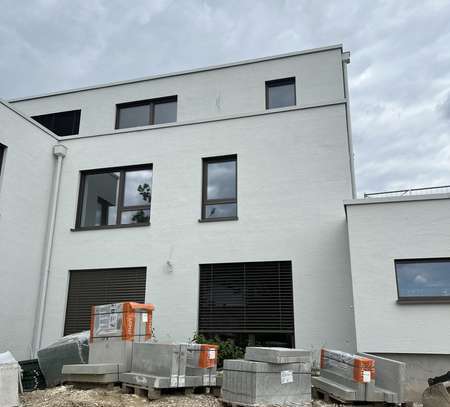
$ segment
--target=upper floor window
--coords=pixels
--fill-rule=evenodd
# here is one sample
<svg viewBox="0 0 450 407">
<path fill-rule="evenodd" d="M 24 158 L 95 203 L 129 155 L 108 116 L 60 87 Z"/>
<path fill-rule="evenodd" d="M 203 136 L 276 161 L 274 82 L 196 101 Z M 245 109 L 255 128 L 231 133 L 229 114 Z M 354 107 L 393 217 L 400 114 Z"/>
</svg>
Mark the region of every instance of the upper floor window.
<svg viewBox="0 0 450 407">
<path fill-rule="evenodd" d="M 421 259 L 417 260 L 396 260 L 395 264 L 399 301 L 450 301 L 450 259 Z"/>
<path fill-rule="evenodd" d="M 237 219 L 237 158 L 234 154 L 233 156 L 216 157 L 203 159 L 203 193 L 202 220 L 224 220 Z"/>
<path fill-rule="evenodd" d="M 120 129 L 134 127 L 151 125 L 176 122 L 177 118 L 177 96 L 168 97 L 120 104 L 117 105 L 116 122 L 116 129 Z"/>
<path fill-rule="evenodd" d="M 79 129 L 80 121 L 81 110 L 72 110 L 74 111 L 69 111 L 40 115 L 36 116 L 32 116 L 32 118 L 45 127 L 54 133 L 59 136 L 64 136 L 75 135 L 79 133 Z"/>
<path fill-rule="evenodd" d="M 0 175 L 2 174 L 3 162 L 4 155 L 6 150 L 6 146 L 0 143 Z"/>
<path fill-rule="evenodd" d="M 295 77 L 287 78 L 269 81 L 266 81 L 266 109 L 278 108 L 297 105 L 296 104 Z"/>
<path fill-rule="evenodd" d="M 115 227 L 119 226 L 144 225 L 149 225 L 152 190 L 152 165 L 147 165 L 134 166 L 97 170 L 82 171 L 76 224 L 77 228 Z"/>
</svg>

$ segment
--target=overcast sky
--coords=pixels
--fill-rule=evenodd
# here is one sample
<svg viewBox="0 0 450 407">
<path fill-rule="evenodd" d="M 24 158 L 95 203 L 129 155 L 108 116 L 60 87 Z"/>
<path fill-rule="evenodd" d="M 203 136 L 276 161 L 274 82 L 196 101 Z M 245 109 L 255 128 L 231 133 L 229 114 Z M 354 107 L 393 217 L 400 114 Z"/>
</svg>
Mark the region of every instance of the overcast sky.
<svg viewBox="0 0 450 407">
<path fill-rule="evenodd" d="M 381 190 L 450 184 L 450 1 L 374 0 L 333 1 L 271 0 L 224 0 L 220 1 L 180 0 L 125 1 L 109 0 L 0 0 L 0 97 L 5 99 L 216 64 L 341 43 L 352 53 L 349 76 L 358 193 Z"/>
</svg>

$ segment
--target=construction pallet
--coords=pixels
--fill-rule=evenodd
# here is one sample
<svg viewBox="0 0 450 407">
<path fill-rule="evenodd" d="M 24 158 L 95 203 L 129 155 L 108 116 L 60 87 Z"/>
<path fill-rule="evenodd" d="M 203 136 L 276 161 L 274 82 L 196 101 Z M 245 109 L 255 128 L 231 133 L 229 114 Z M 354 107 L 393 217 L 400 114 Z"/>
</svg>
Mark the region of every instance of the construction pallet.
<svg viewBox="0 0 450 407">
<path fill-rule="evenodd" d="M 126 383 L 122 383 L 122 392 L 129 394 L 135 394 L 142 397 L 147 398 L 150 400 L 155 400 L 160 399 L 162 395 L 171 394 L 180 394 L 184 395 L 199 394 L 209 394 L 211 389 L 207 386 L 197 387 L 188 387 L 166 388 L 150 388 L 133 384 Z"/>
</svg>

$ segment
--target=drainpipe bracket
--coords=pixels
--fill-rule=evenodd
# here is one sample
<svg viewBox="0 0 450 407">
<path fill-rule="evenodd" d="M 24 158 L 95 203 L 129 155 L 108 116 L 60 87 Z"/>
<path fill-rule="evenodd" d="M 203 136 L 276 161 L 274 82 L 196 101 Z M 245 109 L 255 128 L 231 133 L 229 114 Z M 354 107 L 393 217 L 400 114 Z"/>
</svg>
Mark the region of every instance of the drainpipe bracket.
<svg viewBox="0 0 450 407">
<path fill-rule="evenodd" d="M 57 157 L 65 157 L 67 153 L 67 147 L 61 144 L 58 144 L 53 147 L 53 154 Z"/>
</svg>

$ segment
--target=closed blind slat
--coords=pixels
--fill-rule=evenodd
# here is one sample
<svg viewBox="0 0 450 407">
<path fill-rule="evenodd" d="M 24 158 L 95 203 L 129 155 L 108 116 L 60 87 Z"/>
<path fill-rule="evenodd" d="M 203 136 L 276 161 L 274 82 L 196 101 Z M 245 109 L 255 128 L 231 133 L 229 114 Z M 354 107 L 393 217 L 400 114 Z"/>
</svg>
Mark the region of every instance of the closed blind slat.
<svg viewBox="0 0 450 407">
<path fill-rule="evenodd" d="M 263 262 L 206 264 L 200 265 L 199 326 L 199 331 L 204 333 L 235 332 L 273 332 L 294 333 L 294 317 L 292 279 L 292 266 L 290 261 L 277 261 L 273 262 Z"/>
<path fill-rule="evenodd" d="M 70 271 L 70 279 L 65 322 L 64 335 L 66 335 L 90 329 L 90 320 L 91 306 L 130 301 L 143 303 L 145 301 L 146 279 L 146 268 L 125 268 L 123 269 L 107 269 L 85 270 L 76 270 Z"/>
</svg>

